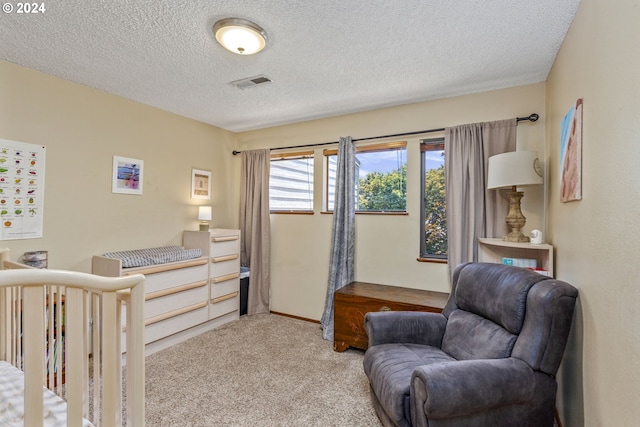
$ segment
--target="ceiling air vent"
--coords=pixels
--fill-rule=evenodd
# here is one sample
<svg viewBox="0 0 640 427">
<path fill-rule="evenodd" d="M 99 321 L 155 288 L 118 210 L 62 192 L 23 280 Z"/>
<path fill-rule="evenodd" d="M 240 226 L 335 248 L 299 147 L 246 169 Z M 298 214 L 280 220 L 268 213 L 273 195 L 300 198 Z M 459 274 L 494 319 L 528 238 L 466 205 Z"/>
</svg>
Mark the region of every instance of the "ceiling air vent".
<svg viewBox="0 0 640 427">
<path fill-rule="evenodd" d="M 235 86 L 241 89 L 244 89 L 264 84 L 271 83 L 272 81 L 271 79 L 263 75 L 258 75 L 260 76 L 256 76 L 238 80 L 230 82 L 230 84 Z"/>
</svg>

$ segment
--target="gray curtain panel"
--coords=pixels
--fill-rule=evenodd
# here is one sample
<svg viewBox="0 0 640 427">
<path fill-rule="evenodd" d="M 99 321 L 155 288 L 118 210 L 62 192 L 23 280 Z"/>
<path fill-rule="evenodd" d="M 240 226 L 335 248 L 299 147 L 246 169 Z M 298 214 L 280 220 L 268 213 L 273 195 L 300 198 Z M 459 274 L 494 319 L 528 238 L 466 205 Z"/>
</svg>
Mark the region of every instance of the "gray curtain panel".
<svg viewBox="0 0 640 427">
<path fill-rule="evenodd" d="M 250 282 L 248 293 L 247 314 L 250 315 L 270 312 L 270 224 L 269 199 L 270 149 L 265 149 L 242 151 L 240 200 L 241 264 L 250 268 Z"/>
<path fill-rule="evenodd" d="M 499 121 L 463 125 L 445 129 L 445 179 L 447 212 L 448 262 L 450 273 L 459 263 L 477 261 L 478 257 L 477 241 L 478 237 L 498 237 L 507 233 L 505 218 L 508 212 L 508 200 L 499 191 L 486 189 L 488 158 L 494 155 L 515 150 L 517 119 Z"/>
<path fill-rule="evenodd" d="M 324 340 L 333 340 L 334 334 L 334 295 L 335 291 L 354 281 L 355 231 L 355 145 L 350 137 L 340 137 L 337 158 L 337 167 L 335 187 L 335 194 L 330 262 L 328 282 L 325 306 L 321 322 Z"/>
</svg>

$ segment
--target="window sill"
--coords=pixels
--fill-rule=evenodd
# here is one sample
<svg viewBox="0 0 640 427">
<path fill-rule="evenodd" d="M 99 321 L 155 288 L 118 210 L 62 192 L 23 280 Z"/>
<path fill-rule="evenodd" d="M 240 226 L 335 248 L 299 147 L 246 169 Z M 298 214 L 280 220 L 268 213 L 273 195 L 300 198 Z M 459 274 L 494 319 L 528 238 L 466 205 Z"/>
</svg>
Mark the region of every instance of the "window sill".
<svg viewBox="0 0 640 427">
<path fill-rule="evenodd" d="M 417 258 L 418 263 L 419 262 L 430 263 L 447 264 L 448 263 L 447 259 L 437 258 L 426 258 L 421 257 Z"/>
<path fill-rule="evenodd" d="M 381 215 L 402 216 L 406 216 L 409 214 L 405 211 L 376 211 L 372 212 L 362 211 L 355 211 L 356 215 Z M 321 214 L 333 214 L 333 211 L 322 211 Z"/>
<path fill-rule="evenodd" d="M 305 211 L 299 210 L 301 211 L 293 210 L 272 210 L 271 209 L 270 214 L 288 214 L 299 215 L 313 215 L 315 211 Z"/>
</svg>

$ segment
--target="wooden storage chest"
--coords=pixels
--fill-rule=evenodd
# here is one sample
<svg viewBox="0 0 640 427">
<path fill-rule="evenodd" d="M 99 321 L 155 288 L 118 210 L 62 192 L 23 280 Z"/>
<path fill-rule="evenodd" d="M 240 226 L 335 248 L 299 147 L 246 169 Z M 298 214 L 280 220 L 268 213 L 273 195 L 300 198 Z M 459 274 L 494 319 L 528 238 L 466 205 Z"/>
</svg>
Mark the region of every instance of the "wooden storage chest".
<svg viewBox="0 0 640 427">
<path fill-rule="evenodd" d="M 368 346 L 368 337 L 364 328 L 364 318 L 366 313 L 377 311 L 416 311 L 441 312 L 444 307 L 449 296 L 447 293 L 360 282 L 353 282 L 334 293 L 334 350 L 340 352 L 344 351 L 349 347 L 353 347 L 366 350 Z"/>
</svg>

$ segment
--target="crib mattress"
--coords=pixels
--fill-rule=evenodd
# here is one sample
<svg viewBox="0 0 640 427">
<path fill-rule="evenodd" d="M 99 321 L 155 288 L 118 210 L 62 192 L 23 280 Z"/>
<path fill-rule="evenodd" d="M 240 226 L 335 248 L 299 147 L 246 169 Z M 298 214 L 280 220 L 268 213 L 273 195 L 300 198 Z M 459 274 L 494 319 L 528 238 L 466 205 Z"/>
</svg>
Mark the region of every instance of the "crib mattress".
<svg viewBox="0 0 640 427">
<path fill-rule="evenodd" d="M 0 361 L 0 426 L 24 426 L 24 375 L 22 371 L 5 361 Z M 66 402 L 61 398 L 51 391 L 43 387 L 44 397 L 44 426 L 67 426 L 66 419 Z M 82 426 L 92 426 L 94 425 L 85 419 Z"/>
<path fill-rule="evenodd" d="M 167 246 L 163 247 L 151 248 L 114 252 L 111 252 L 103 254 L 104 257 L 116 259 L 120 259 L 122 263 L 122 268 L 126 268 L 147 266 L 187 260 L 200 257 L 202 254 L 202 249 L 186 249 L 179 246 Z"/>
</svg>

